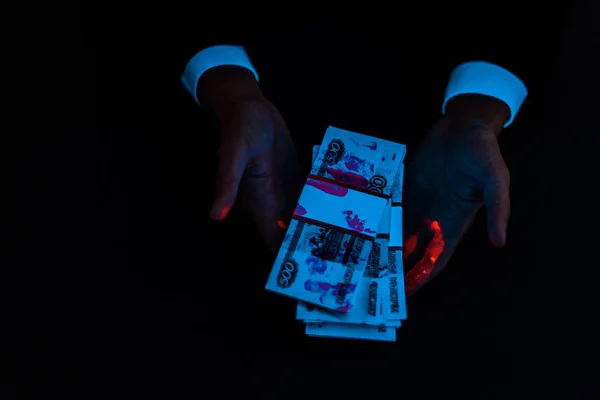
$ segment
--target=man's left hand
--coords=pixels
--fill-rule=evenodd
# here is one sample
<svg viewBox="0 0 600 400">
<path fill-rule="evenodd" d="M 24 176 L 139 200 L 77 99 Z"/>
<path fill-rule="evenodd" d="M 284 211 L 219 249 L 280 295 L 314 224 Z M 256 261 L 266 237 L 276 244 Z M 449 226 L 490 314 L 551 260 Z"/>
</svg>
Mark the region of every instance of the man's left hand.
<svg viewBox="0 0 600 400">
<path fill-rule="evenodd" d="M 405 281 L 407 295 L 411 295 L 437 275 L 445 266 L 482 206 L 486 206 L 488 234 L 493 246 L 503 247 L 506 240 L 506 232 L 510 211 L 509 186 L 509 172 L 499 149 L 497 138 L 510 112 L 507 106 L 499 100 L 486 96 L 469 94 L 458 96 L 448 103 L 447 112 L 429 132 L 424 142 L 417 151 L 413 160 L 407 167 L 404 189 L 404 247 Z"/>
</svg>

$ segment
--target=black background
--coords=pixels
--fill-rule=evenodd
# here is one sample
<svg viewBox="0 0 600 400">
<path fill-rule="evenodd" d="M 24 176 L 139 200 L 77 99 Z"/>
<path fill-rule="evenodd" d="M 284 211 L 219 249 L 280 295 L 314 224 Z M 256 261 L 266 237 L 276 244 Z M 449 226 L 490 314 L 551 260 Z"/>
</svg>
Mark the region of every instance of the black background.
<svg viewBox="0 0 600 400">
<path fill-rule="evenodd" d="M 552 38 L 555 58 L 541 70 L 543 93 L 499 139 L 511 174 L 512 215 L 506 249 L 496 250 L 488 242 L 482 214 L 442 275 L 409 301 L 409 318 L 394 344 L 306 338 L 301 324 L 294 320 L 295 303 L 263 290 L 272 260 L 242 209 L 235 209 L 229 219 L 217 224 L 208 219 L 215 176 L 219 126 L 211 113 L 200 110 L 176 84 L 147 101 L 135 90 L 154 85 L 127 84 L 131 75 L 111 75 L 122 62 L 123 71 L 134 71 L 133 59 L 110 58 L 110 52 L 89 45 L 83 33 L 91 22 L 74 14 L 72 4 L 39 11 L 18 29 L 10 46 L 9 73 L 4 76 L 8 105 L 2 150 L 5 176 L 1 210 L 2 254 L 2 363 L 7 392 L 49 393 L 50 387 L 80 395 L 113 393 L 114 376 L 131 382 L 130 395 L 159 392 L 172 397 L 229 390 L 267 398 L 293 398 L 303 393 L 319 399 L 327 388 L 338 395 L 348 390 L 360 398 L 381 391 L 393 396 L 426 397 L 461 393 L 468 398 L 526 398 L 560 394 L 572 398 L 594 398 L 597 345 L 595 322 L 596 215 L 597 127 L 598 50 L 597 8 L 591 1 L 582 3 L 564 16 L 568 22 L 560 40 Z M 390 86 L 373 91 L 372 85 L 358 81 L 356 98 L 364 102 L 347 114 L 334 98 L 310 102 L 319 96 L 318 86 L 303 94 L 291 78 L 281 89 L 266 72 L 267 94 L 277 103 L 293 133 L 303 162 L 309 163 L 311 145 L 317 143 L 328 123 L 405 142 L 413 149 L 438 116 L 443 84 L 433 96 L 422 95 L 415 102 L 402 96 L 401 82 L 391 82 L 399 101 L 386 101 Z"/>
</svg>

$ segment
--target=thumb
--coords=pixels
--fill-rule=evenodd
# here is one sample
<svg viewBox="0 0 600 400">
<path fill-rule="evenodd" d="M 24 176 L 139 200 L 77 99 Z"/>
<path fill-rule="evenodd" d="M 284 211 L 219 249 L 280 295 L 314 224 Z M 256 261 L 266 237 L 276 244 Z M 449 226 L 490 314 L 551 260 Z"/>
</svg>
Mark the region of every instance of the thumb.
<svg viewBox="0 0 600 400">
<path fill-rule="evenodd" d="M 487 216 L 487 225 L 488 233 L 491 243 L 497 247 L 504 247 L 506 240 L 506 232 L 510 215 L 510 198 L 509 194 L 510 176 L 508 169 L 501 157 L 496 157 L 497 162 L 493 162 L 488 172 L 487 179 L 484 188 L 484 200 Z"/>
<path fill-rule="evenodd" d="M 215 196 L 210 214 L 212 219 L 216 221 L 222 220 L 226 217 L 233 206 L 236 200 L 238 192 L 238 188 L 246 166 L 246 156 L 242 146 L 235 142 L 224 142 L 219 151 L 219 162 L 218 166 Z"/>
</svg>

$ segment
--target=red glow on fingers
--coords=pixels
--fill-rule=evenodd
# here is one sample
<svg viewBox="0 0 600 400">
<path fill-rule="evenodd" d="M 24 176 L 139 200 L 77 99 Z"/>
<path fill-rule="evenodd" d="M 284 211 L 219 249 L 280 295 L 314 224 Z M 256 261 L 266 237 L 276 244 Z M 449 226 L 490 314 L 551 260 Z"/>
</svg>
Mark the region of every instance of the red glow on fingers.
<svg viewBox="0 0 600 400">
<path fill-rule="evenodd" d="M 443 233 L 438 221 L 433 221 L 429 224 L 429 228 L 433 231 L 434 235 L 433 237 L 426 247 L 424 257 L 412 268 L 408 272 L 405 277 L 405 288 L 407 293 L 411 294 L 415 291 L 427 281 L 434 269 L 436 261 L 437 261 L 442 253 L 445 246 L 445 242 L 443 237 Z"/>
<path fill-rule="evenodd" d="M 405 276 L 405 290 L 409 295 L 413 293 L 417 289 L 424 284 L 427 279 L 433 270 L 434 266 L 434 262 L 429 258 L 424 258 L 417 263 Z"/>
<path fill-rule="evenodd" d="M 443 237 L 442 231 L 438 221 L 433 221 L 429 227 L 434 231 L 434 236 L 430 242 L 427 246 L 425 253 L 425 257 L 428 257 L 431 261 L 435 263 L 443 251 L 445 244 Z"/>
<path fill-rule="evenodd" d="M 287 230 L 287 226 L 284 222 L 283 220 L 278 220 L 277 223 L 279 227 L 283 230 Z"/>
<path fill-rule="evenodd" d="M 229 213 L 231 209 L 231 207 L 230 206 L 226 206 L 221 209 L 219 216 L 219 220 L 223 220 Z"/>
<path fill-rule="evenodd" d="M 417 236 L 418 235 L 414 234 L 408 238 L 404 241 L 403 250 L 403 259 L 405 259 L 409 256 L 415 251 L 417 243 Z"/>
</svg>

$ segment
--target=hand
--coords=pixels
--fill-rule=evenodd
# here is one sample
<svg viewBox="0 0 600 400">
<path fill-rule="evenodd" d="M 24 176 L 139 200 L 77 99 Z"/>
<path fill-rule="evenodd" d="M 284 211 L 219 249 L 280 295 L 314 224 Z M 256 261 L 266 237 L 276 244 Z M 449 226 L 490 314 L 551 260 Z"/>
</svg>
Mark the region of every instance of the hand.
<svg viewBox="0 0 600 400">
<path fill-rule="evenodd" d="M 264 238 L 271 250 L 277 251 L 285 232 L 284 213 L 285 196 L 293 198 L 293 191 L 302 185 L 297 186 L 297 157 L 289 131 L 281 115 L 274 105 L 262 95 L 252 75 L 247 71 L 237 67 L 229 68 L 223 67 L 206 73 L 207 77 L 199 86 L 199 91 L 218 114 L 221 124 L 222 137 L 219 153 L 216 193 L 210 215 L 216 221 L 223 220 L 231 210 L 240 192 L 245 207 L 251 215 L 257 226 L 260 235 Z"/>
<path fill-rule="evenodd" d="M 285 232 L 285 226 L 283 222 L 285 195 L 294 189 L 283 186 L 293 182 L 297 167 L 297 156 L 287 127 L 275 106 L 263 97 L 246 99 L 236 104 L 222 121 L 222 141 L 219 153 L 219 161 L 216 193 L 211 213 L 212 218 L 217 221 L 225 218 L 236 200 L 239 186 L 241 190 L 244 205 L 253 218 L 261 235 L 273 251 L 277 251 Z"/>
<path fill-rule="evenodd" d="M 431 130 L 407 169 L 405 180 L 404 199 L 405 214 L 404 227 L 405 237 L 404 244 L 405 284 L 409 296 L 437 275 L 445 266 L 482 206 L 486 205 L 488 235 L 493 245 L 500 247 L 505 245 L 507 225 L 510 213 L 509 186 L 509 172 L 500 152 L 497 139 L 503 124 L 508 118 L 508 107 L 496 99 L 478 95 L 465 95 L 448 103 L 448 112 Z"/>
</svg>

